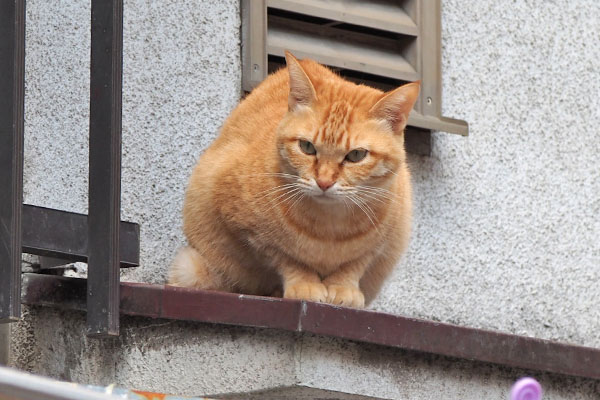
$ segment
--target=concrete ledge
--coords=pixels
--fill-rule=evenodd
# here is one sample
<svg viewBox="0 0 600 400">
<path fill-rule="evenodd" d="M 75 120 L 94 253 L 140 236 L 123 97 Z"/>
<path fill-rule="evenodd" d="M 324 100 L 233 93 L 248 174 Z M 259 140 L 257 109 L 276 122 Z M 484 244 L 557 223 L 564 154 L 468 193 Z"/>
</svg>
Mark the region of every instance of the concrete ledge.
<svg viewBox="0 0 600 400">
<path fill-rule="evenodd" d="M 282 387 L 245 393 L 238 393 L 215 395 L 211 398 L 223 400 L 313 400 L 315 399 L 324 400 L 386 400 L 381 398 L 352 394 L 341 392 L 308 387 L 299 385 Z"/>
<path fill-rule="evenodd" d="M 515 367 L 590 378 L 600 379 L 600 349 L 571 345 L 544 340 L 405 317 L 372 311 L 352 309 L 311 302 L 186 289 L 168 286 L 133 283 L 120 283 L 121 314 L 159 318 L 278 329 L 297 332 L 304 332 L 381 345 Z M 85 310 L 86 281 L 81 279 L 31 274 L 24 274 L 22 303 L 30 305 L 43 305 L 70 309 Z"/>
</svg>

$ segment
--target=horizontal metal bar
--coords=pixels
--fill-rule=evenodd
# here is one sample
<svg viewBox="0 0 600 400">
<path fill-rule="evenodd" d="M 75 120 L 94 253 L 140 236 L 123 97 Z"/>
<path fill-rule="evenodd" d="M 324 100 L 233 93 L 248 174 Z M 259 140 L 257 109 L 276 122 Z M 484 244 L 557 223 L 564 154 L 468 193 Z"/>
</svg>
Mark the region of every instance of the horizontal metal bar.
<svg viewBox="0 0 600 400">
<path fill-rule="evenodd" d="M 88 215 L 23 204 L 23 252 L 73 261 L 87 262 L 88 256 Z M 138 224 L 120 221 L 120 241 L 121 267 L 134 267 L 139 265 L 139 248 L 140 228 Z"/>
<path fill-rule="evenodd" d="M 267 0 L 267 6 L 288 11 L 334 20 L 407 35 L 417 36 L 419 32 L 416 24 L 404 10 L 399 2 L 388 2 L 387 4 L 380 2 L 366 2 L 361 0 Z"/>
<path fill-rule="evenodd" d="M 419 79 L 419 75 L 410 63 L 402 56 L 397 44 L 382 47 L 381 43 L 391 42 L 383 39 L 373 39 L 370 43 L 346 40 L 341 39 L 336 35 L 330 35 L 316 34 L 313 27 L 297 21 L 292 25 L 282 19 L 279 24 L 271 21 L 280 21 L 275 18 L 270 18 L 267 34 L 267 53 L 276 56 L 284 56 L 286 49 L 299 58 L 310 58 L 320 63 L 336 67 L 353 70 L 405 81 L 414 81 Z"/>
<path fill-rule="evenodd" d="M 464 121 L 445 117 L 424 116 L 414 111 L 409 116 L 408 125 L 418 128 L 427 129 L 457 134 L 464 136 L 468 136 L 468 123 Z"/>
<path fill-rule="evenodd" d="M 454 325 L 371 311 L 353 309 L 312 302 L 187 289 L 161 285 L 127 283 L 121 282 L 120 287 L 120 312 L 124 314 L 161 318 L 281 329 L 298 332 L 307 332 L 339 338 L 443 355 L 452 357 L 575 376 L 600 379 L 600 349 L 571 345 L 533 338 Z M 81 310 L 86 309 L 85 280 L 43 275 L 25 274 L 22 300 L 25 304 L 53 306 Z"/>
</svg>

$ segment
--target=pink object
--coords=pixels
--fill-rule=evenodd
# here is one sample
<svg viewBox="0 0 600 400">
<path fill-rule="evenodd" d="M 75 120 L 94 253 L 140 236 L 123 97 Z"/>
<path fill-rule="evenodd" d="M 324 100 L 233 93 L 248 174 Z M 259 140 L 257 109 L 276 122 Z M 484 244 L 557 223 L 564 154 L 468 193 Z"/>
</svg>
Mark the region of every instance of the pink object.
<svg viewBox="0 0 600 400">
<path fill-rule="evenodd" d="M 511 390 L 511 400 L 542 400 L 542 389 L 540 384 L 534 379 L 529 377 L 525 377 L 518 380 L 513 386 Z"/>
</svg>

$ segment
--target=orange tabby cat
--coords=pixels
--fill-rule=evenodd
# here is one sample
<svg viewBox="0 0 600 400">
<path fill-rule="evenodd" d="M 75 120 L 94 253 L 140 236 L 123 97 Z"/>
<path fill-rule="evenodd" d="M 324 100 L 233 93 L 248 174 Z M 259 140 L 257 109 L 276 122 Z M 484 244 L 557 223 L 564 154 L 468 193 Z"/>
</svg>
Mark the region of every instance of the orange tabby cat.
<svg viewBox="0 0 600 400">
<path fill-rule="evenodd" d="M 410 83 L 386 94 L 378 90 L 346 81 L 325 67 L 310 60 L 299 61 L 287 52 L 287 67 L 271 75 L 241 102 L 226 121 L 219 136 L 201 157 L 191 176 L 184 203 L 184 231 L 190 245 L 180 250 L 171 267 L 169 282 L 173 285 L 204 289 L 266 295 L 282 290 L 284 297 L 324 302 L 362 308 L 374 298 L 408 244 L 411 216 L 411 189 L 409 172 L 406 165 L 403 133 L 409 113 L 419 93 L 420 82 Z"/>
</svg>

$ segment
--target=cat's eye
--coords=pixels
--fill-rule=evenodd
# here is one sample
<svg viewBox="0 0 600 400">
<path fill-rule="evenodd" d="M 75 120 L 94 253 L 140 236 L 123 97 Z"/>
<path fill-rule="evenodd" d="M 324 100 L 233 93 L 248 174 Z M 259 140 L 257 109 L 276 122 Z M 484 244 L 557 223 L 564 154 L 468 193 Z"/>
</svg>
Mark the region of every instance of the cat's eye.
<svg viewBox="0 0 600 400">
<path fill-rule="evenodd" d="M 364 159 L 365 158 L 367 154 L 367 150 L 363 149 L 355 149 L 351 151 L 346 155 L 345 160 L 355 163 L 360 161 Z"/>
<path fill-rule="evenodd" d="M 316 154 L 316 150 L 314 146 L 311 142 L 304 140 L 299 140 L 299 146 L 304 153 L 308 155 L 314 155 Z"/>
</svg>

